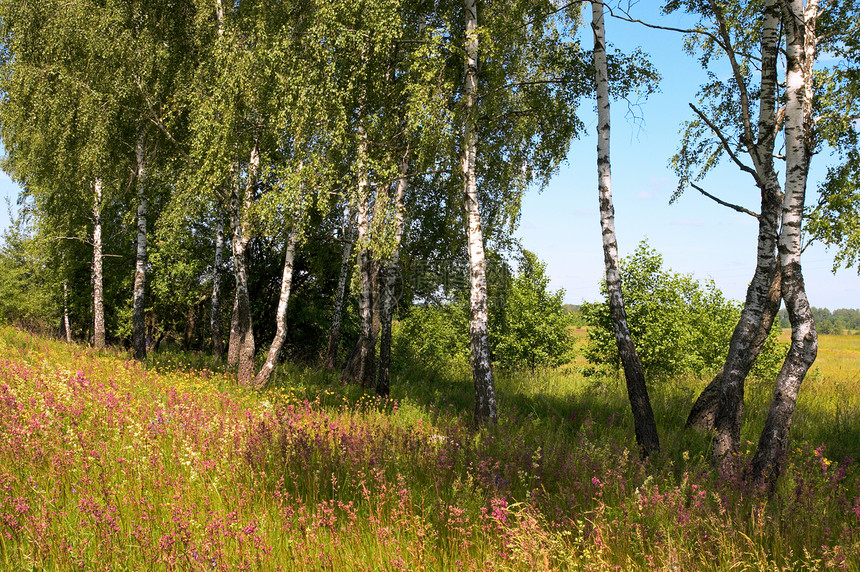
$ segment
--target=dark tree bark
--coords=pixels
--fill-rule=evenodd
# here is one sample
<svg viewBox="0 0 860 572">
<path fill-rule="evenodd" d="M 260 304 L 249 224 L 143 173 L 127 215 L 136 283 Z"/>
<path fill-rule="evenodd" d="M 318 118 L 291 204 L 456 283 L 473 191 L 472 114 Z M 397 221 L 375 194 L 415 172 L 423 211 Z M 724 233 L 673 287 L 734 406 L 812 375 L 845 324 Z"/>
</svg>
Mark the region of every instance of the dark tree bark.
<svg viewBox="0 0 860 572">
<path fill-rule="evenodd" d="M 250 241 L 250 230 L 247 219 L 247 214 L 253 198 L 260 161 L 259 150 L 256 143 L 252 149 L 248 167 L 247 180 L 243 199 L 240 203 L 236 186 L 231 196 L 230 213 L 231 217 L 234 276 L 236 284 L 237 310 L 237 326 L 236 330 L 238 353 L 238 380 L 243 384 L 250 384 L 254 377 L 254 364 L 255 344 L 248 286 L 247 261 L 247 248 Z"/>
<path fill-rule="evenodd" d="M 340 333 L 346 288 L 350 267 L 349 263 L 354 239 L 351 224 L 352 217 L 348 214 L 342 231 L 343 244 L 342 259 L 336 294 L 331 327 L 330 329 L 326 354 L 325 367 L 332 371 L 336 369 L 340 338 Z"/>
<path fill-rule="evenodd" d="M 378 396 L 388 396 L 390 391 L 390 375 L 392 328 L 392 321 L 396 302 L 395 295 L 396 280 L 399 272 L 400 246 L 402 240 L 404 221 L 404 208 L 403 203 L 407 185 L 408 163 L 408 148 L 400 163 L 400 173 L 396 186 L 394 200 L 394 246 L 390 259 L 381 267 L 379 279 L 380 289 L 380 335 L 379 370 L 377 379 L 376 392 Z"/>
<path fill-rule="evenodd" d="M 647 390 L 643 368 L 629 330 L 624 304 L 618 260 L 618 250 L 614 224 L 614 210 L 611 191 L 610 134 L 610 106 L 603 9 L 603 3 L 592 2 L 592 26 L 594 34 L 594 49 L 593 53 L 596 75 L 598 119 L 598 142 L 597 155 L 599 198 L 608 301 L 617 345 L 625 376 L 634 422 L 636 439 L 643 457 L 659 452 L 660 445 L 654 416 Z"/>
<path fill-rule="evenodd" d="M 216 363 L 222 360 L 224 352 L 224 346 L 221 334 L 220 311 L 221 313 L 221 270 L 223 263 L 224 237 L 224 231 L 223 216 L 220 203 L 216 204 L 216 226 L 215 257 L 213 269 L 213 286 L 210 321 L 213 349 Z"/>
</svg>

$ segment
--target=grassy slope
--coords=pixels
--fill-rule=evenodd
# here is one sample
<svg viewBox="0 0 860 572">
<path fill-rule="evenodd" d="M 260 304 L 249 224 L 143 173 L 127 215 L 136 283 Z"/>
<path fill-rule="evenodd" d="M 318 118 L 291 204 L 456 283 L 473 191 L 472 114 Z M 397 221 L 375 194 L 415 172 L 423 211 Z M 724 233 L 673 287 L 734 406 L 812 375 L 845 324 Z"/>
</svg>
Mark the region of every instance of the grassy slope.
<svg viewBox="0 0 860 572">
<path fill-rule="evenodd" d="M 636 458 L 622 382 L 581 378 L 574 366 L 529 377 L 500 375 L 499 392 L 503 421 L 494 429 L 476 433 L 467 426 L 473 392 L 466 381 L 403 373 L 395 380 L 393 400 L 381 402 L 352 387 L 341 387 L 324 373 L 289 366 L 279 370 L 277 386 L 263 395 L 241 391 L 228 375 L 203 369 L 204 356 L 158 356 L 145 371 L 121 353 L 99 353 L 2 328 L 0 342 L 0 568 L 6 570 L 229 570 L 608 569 L 725 570 L 860 568 L 860 480 L 856 461 L 841 461 L 845 455 L 860 457 L 860 359 L 860 339 L 822 336 L 821 362 L 802 391 L 787 469 L 774 499 L 711 475 L 706 461 L 709 437 L 679 430 L 701 379 L 678 380 L 652 389 L 665 452 L 645 465 Z M 762 423 L 770 390 L 759 382 L 748 390 L 746 437 L 752 441 Z"/>
</svg>

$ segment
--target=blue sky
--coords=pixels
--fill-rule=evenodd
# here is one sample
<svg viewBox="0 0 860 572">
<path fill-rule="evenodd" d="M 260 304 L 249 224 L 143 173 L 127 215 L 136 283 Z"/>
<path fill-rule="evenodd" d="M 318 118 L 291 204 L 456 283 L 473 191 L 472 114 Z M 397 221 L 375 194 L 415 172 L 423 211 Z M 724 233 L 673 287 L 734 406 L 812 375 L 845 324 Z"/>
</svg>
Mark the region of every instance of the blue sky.
<svg viewBox="0 0 860 572">
<path fill-rule="evenodd" d="M 690 189 L 673 206 L 668 203 L 678 181 L 667 164 L 678 145 L 680 124 L 693 115 L 687 103 L 696 101 L 695 93 L 706 77 L 697 60 L 683 53 L 681 35 L 606 18 L 607 42 L 624 51 L 642 46 L 662 74 L 661 92 L 651 96 L 639 111 L 645 122 L 635 124 L 626 118 L 626 102 L 612 102 L 612 181 L 620 255 L 630 254 L 644 237 L 663 256 L 665 265 L 677 272 L 690 273 L 699 279 L 713 279 L 726 296 L 742 301 L 755 267 L 757 223 L 752 217 L 724 208 Z M 596 155 L 596 114 L 588 101 L 579 111 L 588 128 L 587 136 L 573 142 L 567 163 L 542 194 L 533 192 L 524 199 L 519 236 L 524 247 L 537 253 L 545 262 L 554 288 L 565 288 L 567 303 L 599 300 L 599 282 L 604 274 L 597 192 Z M 803 255 L 802 264 L 810 302 L 813 306 L 833 308 L 860 308 L 860 279 L 854 269 L 842 269 L 835 275 L 831 272 L 833 257 L 823 246 L 814 244 Z M 723 164 L 702 183 L 703 188 L 725 200 L 758 210 L 760 198 L 750 176 L 739 172 L 735 165 Z M 815 203 L 816 189 L 830 159 L 824 152 L 813 159 L 807 202 Z M 661 25 L 684 27 L 686 23 L 676 16 L 659 17 L 652 8 L 642 8 L 635 16 Z M 589 33 L 585 46 L 592 45 Z"/>
<path fill-rule="evenodd" d="M 690 273 L 699 279 L 713 279 L 727 297 L 742 300 L 755 265 L 756 221 L 751 217 L 724 208 L 690 190 L 673 205 L 667 204 L 677 182 L 667 163 L 677 146 L 679 126 L 692 113 L 688 106 L 705 76 L 697 61 L 682 52 L 682 37 L 677 33 L 657 31 L 607 18 L 607 40 L 616 47 L 625 51 L 640 46 L 649 53 L 662 75 L 661 92 L 652 96 L 639 111 L 645 122 L 633 123 L 625 117 L 628 108 L 624 102 L 613 103 L 612 163 L 617 235 L 622 256 L 633 251 L 640 240 L 647 238 L 653 248 L 663 255 L 666 266 L 678 272 Z M 589 133 L 573 143 L 567 162 L 543 193 L 532 192 L 525 197 L 519 233 L 523 246 L 537 253 L 546 263 L 554 288 L 565 288 L 567 303 L 599 300 L 599 282 L 604 273 L 597 201 L 595 117 L 592 103 L 585 102 L 580 112 Z M 812 245 L 803 256 L 803 268 L 811 305 L 832 308 L 860 308 L 860 278 L 852 268 L 831 274 L 832 256 L 821 245 Z M 751 178 L 727 163 L 716 170 L 703 184 L 706 189 L 724 199 L 757 210 L 759 199 Z M 808 202 L 814 201 L 815 190 L 828 164 L 829 157 L 825 153 L 814 158 Z M 685 25 L 678 16 L 659 17 L 653 7 L 640 7 L 637 17 L 670 26 Z M 15 198 L 18 188 L 0 171 L 0 196 Z M 0 227 L 8 224 L 5 206 L 0 214 Z"/>
</svg>

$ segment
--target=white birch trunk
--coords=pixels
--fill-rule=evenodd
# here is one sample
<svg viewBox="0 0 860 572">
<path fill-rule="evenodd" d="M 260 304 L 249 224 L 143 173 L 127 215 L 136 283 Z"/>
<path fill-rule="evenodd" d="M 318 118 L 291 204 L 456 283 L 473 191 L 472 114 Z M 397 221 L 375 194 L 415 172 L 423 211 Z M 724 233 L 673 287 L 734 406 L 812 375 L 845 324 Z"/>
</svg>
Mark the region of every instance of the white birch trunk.
<svg viewBox="0 0 860 572">
<path fill-rule="evenodd" d="M 96 349 L 104 349 L 106 345 L 105 334 L 103 288 L 103 253 L 102 236 L 101 213 L 103 197 L 103 183 L 101 178 L 96 178 L 94 188 L 93 222 L 94 226 L 93 235 L 93 270 L 94 334 L 94 345 Z"/>
<path fill-rule="evenodd" d="M 143 136 L 138 139 L 136 150 L 137 171 L 136 176 L 138 206 L 137 211 L 136 265 L 134 279 L 133 296 L 132 335 L 134 359 L 141 361 L 146 359 L 145 308 L 145 292 L 147 248 L 147 219 L 146 175 L 145 152 Z"/>
<path fill-rule="evenodd" d="M 296 222 L 288 240 L 285 257 L 279 301 L 276 316 L 276 332 L 265 362 L 254 381 L 254 387 L 261 390 L 270 382 L 274 369 L 278 362 L 287 333 L 287 313 L 292 284 L 293 268 L 297 243 L 300 234 L 298 222 Z"/>
<path fill-rule="evenodd" d="M 70 323 L 68 307 L 68 286 L 67 281 L 63 281 L 63 322 L 65 331 L 65 335 L 67 343 L 71 343 L 72 339 L 70 329 Z"/>
<path fill-rule="evenodd" d="M 487 274 L 476 177 L 477 136 L 473 107 L 477 96 L 478 52 L 478 21 L 476 0 L 463 0 L 465 12 L 465 47 L 463 137 L 460 158 L 463 181 L 463 197 L 467 223 L 467 237 L 470 272 L 470 304 L 471 316 L 470 331 L 471 361 L 476 397 L 474 418 L 477 425 L 497 421 L 498 416 L 493 374 L 490 358 L 489 335 L 489 316 L 487 292 Z"/>
<path fill-rule="evenodd" d="M 784 456 L 788 448 L 789 431 L 801 383 L 817 355 L 817 336 L 813 318 L 806 294 L 800 261 L 801 253 L 801 227 L 810 160 L 813 151 L 812 70 L 815 58 L 816 21 L 818 8 L 817 0 L 809 0 L 805 8 L 802 0 L 786 0 L 783 4 L 783 20 L 786 36 L 786 100 L 785 123 L 786 154 L 786 180 L 782 211 L 782 224 L 779 237 L 779 260 L 782 277 L 782 293 L 792 326 L 792 339 L 790 348 L 777 380 L 767 418 L 752 465 L 753 478 L 765 480 L 772 488 L 778 478 Z"/>
<path fill-rule="evenodd" d="M 746 146 L 756 172 L 756 179 L 761 195 L 756 269 L 747 291 L 744 307 L 731 339 L 728 354 L 723 367 L 695 405 L 688 419 L 688 424 L 715 430 L 712 448 L 712 462 L 723 474 L 736 474 L 740 469 L 737 463 L 743 414 L 744 390 L 745 381 L 767 337 L 779 307 L 781 282 L 776 255 L 776 243 L 781 212 L 780 206 L 782 193 L 773 161 L 777 119 L 776 112 L 777 66 L 780 12 L 777 0 L 772 0 L 764 7 L 761 53 L 758 132 L 755 141 L 749 136 Z M 745 124 L 752 125 L 751 119 L 746 117 Z"/>
<path fill-rule="evenodd" d="M 372 381 L 373 363 L 375 356 L 375 339 L 373 329 L 373 261 L 369 246 L 370 236 L 370 207 L 371 193 L 367 171 L 367 139 L 363 127 L 359 125 L 358 134 L 359 142 L 357 162 L 358 175 L 357 238 L 358 255 L 357 262 L 359 274 L 359 304 L 360 336 L 352 355 L 345 365 L 343 376 L 345 382 L 359 383 L 369 388 Z"/>
<path fill-rule="evenodd" d="M 394 199 L 394 246 L 391 256 L 380 273 L 380 346 L 379 367 L 376 390 L 378 396 L 388 396 L 390 391 L 390 368 L 391 358 L 392 324 L 395 302 L 395 288 L 397 276 L 399 272 L 400 248 L 402 240 L 404 224 L 404 199 L 408 184 L 408 147 L 406 154 L 402 157 L 399 168 L 399 177 L 396 184 Z"/>
<path fill-rule="evenodd" d="M 600 213 L 608 300 L 619 354 L 625 374 L 629 399 L 633 415 L 636 439 L 642 453 L 646 457 L 659 451 L 659 440 L 654 417 L 647 390 L 643 369 L 628 326 L 622 291 L 621 277 L 618 262 L 618 250 L 614 222 L 614 208 L 611 189 L 610 137 L 611 132 L 608 70 L 606 56 L 605 31 L 603 11 L 603 3 L 592 2 L 592 25 L 594 36 L 593 56 L 596 73 L 596 86 L 598 121 L 597 167 Z"/>
</svg>

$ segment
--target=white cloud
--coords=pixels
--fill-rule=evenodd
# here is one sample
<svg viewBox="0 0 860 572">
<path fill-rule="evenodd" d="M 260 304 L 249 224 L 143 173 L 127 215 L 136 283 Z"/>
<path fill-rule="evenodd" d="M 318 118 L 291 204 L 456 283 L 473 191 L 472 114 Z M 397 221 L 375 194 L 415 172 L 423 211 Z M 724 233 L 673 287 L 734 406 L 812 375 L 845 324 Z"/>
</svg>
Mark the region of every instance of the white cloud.
<svg viewBox="0 0 860 572">
<path fill-rule="evenodd" d="M 672 224 L 678 226 L 688 226 L 699 227 L 703 226 L 703 220 L 694 219 L 690 220 L 686 219 L 681 219 L 679 220 L 672 221 Z"/>
<path fill-rule="evenodd" d="M 642 200 L 648 200 L 653 198 L 653 193 L 649 191 L 645 191 L 643 190 L 638 193 L 637 197 Z"/>
</svg>

